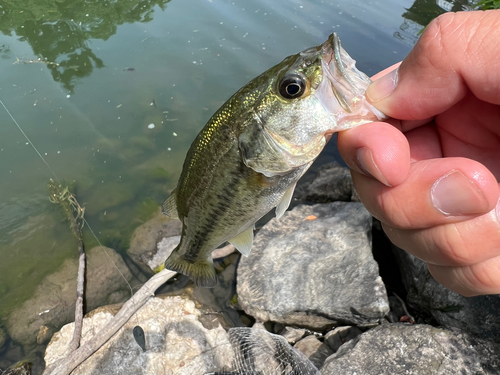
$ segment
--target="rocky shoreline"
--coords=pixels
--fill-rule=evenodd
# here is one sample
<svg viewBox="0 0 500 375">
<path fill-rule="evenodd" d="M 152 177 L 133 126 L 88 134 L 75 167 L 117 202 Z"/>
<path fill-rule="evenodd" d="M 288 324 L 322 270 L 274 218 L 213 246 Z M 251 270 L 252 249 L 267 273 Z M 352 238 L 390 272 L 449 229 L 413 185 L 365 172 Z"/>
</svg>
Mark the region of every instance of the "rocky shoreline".
<svg viewBox="0 0 500 375">
<path fill-rule="evenodd" d="M 446 289 L 433 280 L 423 262 L 397 248 L 378 241 L 383 236 L 370 215 L 357 199 L 348 170 L 334 162 L 320 168 L 315 177 L 300 182 L 294 197 L 297 205 L 279 220 L 271 219 L 257 232 L 250 257 L 241 257 L 227 247 L 216 264 L 221 286 L 211 290 L 196 288 L 183 277 L 171 282 L 163 291 L 178 290 L 151 298 L 110 341 L 72 374 L 200 374 L 238 370 L 227 330 L 235 326 L 252 326 L 282 336 L 289 344 L 305 355 L 321 374 L 500 374 L 500 295 L 464 298 Z M 131 240 L 126 262 L 113 249 L 93 249 L 89 251 L 87 311 L 94 309 L 84 318 L 83 343 L 110 320 L 130 293 L 121 272 L 133 289 L 146 279 L 175 246 L 180 234 L 180 224 L 159 215 L 137 229 Z M 32 372 L 39 373 L 44 368 L 39 347 L 52 339 L 43 355 L 47 365 L 64 355 L 72 333 L 72 300 L 74 293 L 72 273 L 77 266 L 67 261 L 57 275 L 46 278 L 33 298 L 11 315 L 5 328 L 0 327 L 0 351 L 15 350 L 14 341 L 39 353 Z M 146 341 L 144 351 L 136 342 L 132 331 L 137 325 L 143 328 Z M 111 267 L 103 257 L 112 256 L 117 268 Z"/>
</svg>

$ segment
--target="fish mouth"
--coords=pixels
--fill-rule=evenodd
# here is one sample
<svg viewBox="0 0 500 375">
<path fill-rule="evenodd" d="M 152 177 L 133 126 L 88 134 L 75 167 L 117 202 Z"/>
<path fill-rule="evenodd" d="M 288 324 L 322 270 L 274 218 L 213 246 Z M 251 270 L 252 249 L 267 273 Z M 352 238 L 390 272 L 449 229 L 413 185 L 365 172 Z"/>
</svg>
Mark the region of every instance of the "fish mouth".
<svg viewBox="0 0 500 375">
<path fill-rule="evenodd" d="M 350 121 L 343 121 L 347 124 L 337 124 L 336 128 L 346 126 L 351 127 L 361 124 L 355 119 L 365 117 L 363 123 L 379 120 L 387 117 L 366 101 L 365 94 L 366 90 L 371 82 L 370 78 L 365 74 L 356 68 L 355 62 L 341 46 L 340 41 L 336 33 L 332 33 L 326 42 L 321 45 L 321 52 L 322 56 L 321 61 L 323 76 L 322 81 L 316 90 L 315 94 L 326 110 L 336 117 L 337 123 L 342 123 L 344 118 Z"/>
</svg>

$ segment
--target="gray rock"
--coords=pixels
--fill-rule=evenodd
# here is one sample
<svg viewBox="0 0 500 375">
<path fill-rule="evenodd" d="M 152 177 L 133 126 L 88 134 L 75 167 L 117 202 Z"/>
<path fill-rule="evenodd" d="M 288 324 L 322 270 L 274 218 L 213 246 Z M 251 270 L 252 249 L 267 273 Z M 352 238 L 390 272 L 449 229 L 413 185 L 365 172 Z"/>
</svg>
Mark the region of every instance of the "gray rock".
<svg viewBox="0 0 500 375">
<path fill-rule="evenodd" d="M 349 169 L 336 162 L 321 165 L 313 179 L 306 179 L 298 183 L 294 196 L 294 198 L 305 201 L 323 203 L 337 201 L 345 201 L 358 200 L 354 188 Z M 353 199 L 353 194 L 355 198 Z"/>
<path fill-rule="evenodd" d="M 352 326 L 345 326 L 343 327 L 338 327 L 333 330 L 328 332 L 325 336 L 324 341 L 330 348 L 334 353 L 344 344 L 360 335 L 362 332 L 358 327 Z"/>
<path fill-rule="evenodd" d="M 162 264 L 179 241 L 182 227 L 180 220 L 174 220 L 167 217 L 159 211 L 156 216 L 137 228 L 133 233 L 127 253 L 130 257 L 141 269 L 145 274 L 153 275 L 153 269 Z"/>
<path fill-rule="evenodd" d="M 318 368 L 322 366 L 324 362 L 333 352 L 328 345 L 319 341 L 314 335 L 310 335 L 297 342 L 293 347 L 301 352 Z"/>
<path fill-rule="evenodd" d="M 205 314 L 195 306 L 194 302 L 185 296 L 152 297 L 143 307 L 136 312 L 125 326 L 94 354 L 74 371 L 71 375 L 92 375 L 96 374 L 117 375 L 138 375 L 147 374 L 184 375 L 201 374 L 223 368 L 230 368 L 233 360 L 233 355 L 226 332 L 220 324 L 213 324 L 208 329 L 202 320 Z M 74 323 L 70 323 L 55 334 L 46 350 L 45 360 L 48 366 L 65 357 L 67 345 L 72 338 Z M 86 342 L 112 319 L 118 309 L 112 306 L 98 309 L 84 318 L 82 345 Z M 137 324 L 145 331 L 146 351 L 142 350 L 134 339 L 132 331 Z"/>
<path fill-rule="evenodd" d="M 289 343 L 293 345 L 294 344 L 299 340 L 304 337 L 305 333 L 306 335 L 306 330 L 304 329 L 293 328 L 288 326 L 286 326 L 279 334 L 285 338 L 288 342 Z"/>
<path fill-rule="evenodd" d="M 272 321 L 290 325 L 298 325 L 316 330 L 321 330 L 338 322 L 349 322 L 356 325 L 377 323 L 389 310 L 387 296 L 384 284 L 378 274 L 378 266 L 372 257 L 370 232 L 371 228 L 371 216 L 361 203 L 335 202 L 310 206 L 301 205 L 288 212 L 279 220 L 273 219 L 260 230 L 255 239 L 251 254 L 248 258 L 242 257 L 237 270 L 237 291 L 241 307 L 250 315 L 261 321 Z"/>
<path fill-rule="evenodd" d="M 482 340 L 475 339 L 464 333 L 441 329 L 426 325 L 407 325 L 395 323 L 383 325 L 370 330 L 345 344 L 334 354 L 327 359 L 320 371 L 322 375 L 334 375 L 339 374 L 352 375 L 359 374 L 368 375 L 389 374 L 394 375 L 403 374 L 407 375 L 438 374 L 442 375 L 469 374 L 498 374 L 500 370 L 500 347 L 496 344 Z"/>
<path fill-rule="evenodd" d="M 425 263 L 417 258 L 394 246 L 394 253 L 401 269 L 404 284 L 408 293 L 406 298 L 409 305 L 422 313 L 430 314 L 439 324 L 445 327 L 454 327 L 475 335 L 500 343 L 500 295 L 494 295 L 471 297 L 464 297 L 447 289 L 435 281 L 430 274 Z"/>
<path fill-rule="evenodd" d="M 40 284 L 32 297 L 11 313 L 6 323 L 6 328 L 11 338 L 22 344 L 33 344 L 37 342 L 37 337 L 42 326 L 52 327 L 57 329 L 74 319 L 74 308 L 76 297 L 77 259 L 67 259 L 58 271 L 46 277 Z M 87 251 L 86 287 L 85 296 L 85 305 L 88 311 L 102 305 L 109 303 L 108 298 L 111 294 L 116 301 L 116 292 L 120 290 L 121 296 L 129 297 L 131 292 L 127 282 L 133 286 L 136 281 L 126 266 L 121 256 L 112 249 L 100 246 Z"/>
</svg>

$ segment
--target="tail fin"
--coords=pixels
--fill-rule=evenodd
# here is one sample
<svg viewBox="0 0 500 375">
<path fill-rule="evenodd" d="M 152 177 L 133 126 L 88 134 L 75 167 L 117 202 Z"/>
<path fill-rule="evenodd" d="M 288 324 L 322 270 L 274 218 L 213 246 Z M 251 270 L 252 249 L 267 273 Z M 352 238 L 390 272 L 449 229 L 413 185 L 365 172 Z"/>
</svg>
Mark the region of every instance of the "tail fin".
<svg viewBox="0 0 500 375">
<path fill-rule="evenodd" d="M 210 252 L 209 255 L 209 259 L 193 261 L 188 260 L 182 256 L 177 255 L 174 249 L 174 251 L 165 262 L 165 268 L 188 276 L 194 281 L 197 286 L 208 288 L 214 288 L 217 284 L 217 278 Z"/>
</svg>

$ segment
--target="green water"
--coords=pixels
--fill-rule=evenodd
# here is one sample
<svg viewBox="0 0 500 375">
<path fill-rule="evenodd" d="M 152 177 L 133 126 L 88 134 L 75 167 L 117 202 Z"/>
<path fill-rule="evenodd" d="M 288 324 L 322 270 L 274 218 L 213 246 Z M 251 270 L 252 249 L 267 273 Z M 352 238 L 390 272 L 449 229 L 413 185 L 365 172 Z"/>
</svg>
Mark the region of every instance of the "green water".
<svg viewBox="0 0 500 375">
<path fill-rule="evenodd" d="M 391 0 L 377 1 L 301 1 L 143 0 L 94 1 L 74 0 L 0 0 L 0 98 L 49 166 L 44 163 L 6 111 L 0 105 L 0 327 L 12 310 L 30 297 L 42 279 L 57 269 L 66 258 L 77 256 L 77 250 L 61 211 L 48 200 L 46 184 L 51 177 L 67 183 L 73 182 L 78 201 L 86 207 L 86 219 L 101 243 L 125 253 L 133 229 L 149 219 L 176 184 L 185 154 L 195 136 L 218 107 L 241 86 L 288 55 L 323 42 L 332 31 L 338 32 L 344 47 L 358 62 L 358 67 L 370 75 L 404 58 L 415 41 L 422 26 L 444 10 L 434 1 Z M 333 144 L 319 160 L 326 162 L 339 157 Z M 87 249 L 97 243 L 86 230 Z M 462 3 L 457 3 L 452 10 L 458 10 Z"/>
</svg>

